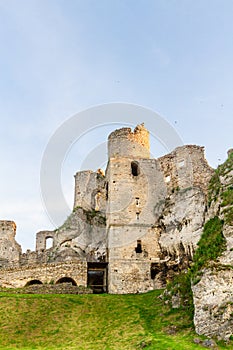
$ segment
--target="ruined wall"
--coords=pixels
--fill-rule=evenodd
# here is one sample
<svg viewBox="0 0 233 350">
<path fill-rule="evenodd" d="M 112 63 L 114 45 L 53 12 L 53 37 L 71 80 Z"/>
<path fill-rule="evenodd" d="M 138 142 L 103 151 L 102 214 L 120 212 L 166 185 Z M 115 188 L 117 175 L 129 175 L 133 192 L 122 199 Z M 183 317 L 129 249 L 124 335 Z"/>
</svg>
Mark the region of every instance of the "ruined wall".
<svg viewBox="0 0 233 350">
<path fill-rule="evenodd" d="M 108 269 L 109 293 L 118 294 L 145 292 L 157 288 L 161 288 L 162 284 L 161 279 L 161 275 L 151 278 L 151 263 L 160 261 L 160 247 L 158 243 L 159 233 L 155 228 L 149 226 L 145 227 L 128 226 L 122 227 L 113 226 L 109 228 L 109 265 Z"/>
<path fill-rule="evenodd" d="M 4 276 L 8 273 L 12 281 L 6 279 L 6 284 L 21 285 L 35 273 L 38 278 L 48 282 L 54 268 L 56 277 L 62 272 L 62 266 L 66 269 L 69 263 L 85 266 L 86 262 L 103 263 L 109 262 L 108 272 L 109 288 L 109 293 L 133 293 L 142 292 L 161 287 L 165 282 L 167 269 L 174 264 L 178 266 L 184 255 L 190 261 L 199 239 L 206 213 L 206 194 L 209 179 L 213 171 L 208 165 L 204 157 L 204 148 L 196 146 L 185 146 L 179 147 L 169 154 L 158 159 L 150 159 L 149 131 L 143 125 L 139 125 L 133 131 L 129 128 L 122 128 L 111 133 L 108 140 L 109 160 L 105 175 L 100 169 L 96 172 L 88 171 L 78 172 L 75 176 L 75 187 L 74 210 L 61 227 L 53 231 L 42 231 L 37 233 L 35 252 L 28 251 L 23 254 L 14 239 L 15 231 L 0 233 L 0 247 L 2 266 L 10 261 L 17 267 L 20 266 L 21 270 L 8 270 Z M 53 246 L 47 250 L 46 242 L 48 238 L 53 238 Z"/>
<path fill-rule="evenodd" d="M 77 172 L 75 176 L 75 187 L 74 208 L 80 207 L 86 210 L 90 210 L 93 209 L 98 211 L 105 212 L 106 210 L 106 186 L 105 177 L 102 171 L 100 169 L 98 172 L 86 171 Z"/>
<path fill-rule="evenodd" d="M 16 224 L 12 221 L 1 220 L 0 223 L 0 267 L 18 263 L 20 254 L 22 253 L 21 246 L 16 242 L 15 238 L 16 232 Z"/>
<path fill-rule="evenodd" d="M 67 277 L 71 278 L 75 281 L 78 286 L 87 286 L 87 262 L 66 262 L 68 263 L 47 264 L 35 265 L 31 265 L 23 267 L 18 268 L 10 269 L 5 268 L 0 270 L 0 285 L 3 287 L 14 288 L 18 288 L 23 287 L 29 282 L 33 280 L 38 280 L 44 283 L 56 283 L 60 278 Z"/>
<path fill-rule="evenodd" d="M 197 146 L 193 145 L 187 145 L 176 148 L 173 152 L 158 159 L 162 170 L 164 174 L 164 179 L 168 189 L 170 193 L 177 189 L 185 189 L 189 187 L 200 187 L 205 194 L 207 194 L 208 186 L 209 181 L 214 171 L 208 164 L 205 158 L 204 153 L 204 147 Z"/>
<path fill-rule="evenodd" d="M 55 231 L 41 231 L 36 234 L 36 251 L 42 251 L 46 249 L 46 243 L 47 239 L 52 238 L 54 241 L 55 233 L 56 235 Z M 53 244 L 54 246 L 54 242 L 53 240 Z"/>
<path fill-rule="evenodd" d="M 106 255 L 106 246 L 107 242 L 106 231 L 106 220 L 105 213 L 100 212 L 93 209 L 87 210 L 77 207 L 70 215 L 61 227 L 53 231 L 42 231 L 37 233 L 36 244 L 37 248 L 36 253 L 31 252 L 24 257 L 25 262 L 28 258 L 28 263 L 37 260 L 39 262 L 46 261 L 53 262 L 73 260 L 101 261 L 105 261 Z M 49 249 L 45 250 L 46 240 L 47 237 L 53 237 L 53 247 Z"/>
<path fill-rule="evenodd" d="M 131 128 L 122 128 L 115 131 L 110 134 L 108 140 L 108 154 L 109 158 L 114 158 L 118 157 L 119 158 L 123 157 L 138 158 L 150 158 L 150 152 L 149 133 L 147 129 L 146 129 L 143 124 L 136 127 L 132 133 Z"/>
</svg>

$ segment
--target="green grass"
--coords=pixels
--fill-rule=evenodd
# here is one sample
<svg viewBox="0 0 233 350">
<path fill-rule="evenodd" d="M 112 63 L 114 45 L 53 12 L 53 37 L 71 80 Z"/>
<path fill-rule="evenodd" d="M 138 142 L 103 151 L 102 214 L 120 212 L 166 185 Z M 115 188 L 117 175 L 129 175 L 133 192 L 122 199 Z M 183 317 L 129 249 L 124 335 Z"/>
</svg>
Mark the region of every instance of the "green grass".
<svg viewBox="0 0 233 350">
<path fill-rule="evenodd" d="M 155 291 L 146 294 L 128 295 L 35 295 L 0 293 L 0 348 L 5 350 L 16 349 L 26 350 L 33 349 L 81 349 L 100 350 L 121 349 L 142 349 L 183 350 L 202 349 L 200 345 L 194 344 L 193 340 L 196 336 L 192 327 L 192 322 L 183 309 L 172 310 L 169 305 L 165 305 L 159 296 L 162 291 Z M 222 347 L 218 349 L 231 349 L 232 347 Z"/>
<path fill-rule="evenodd" d="M 200 240 L 198 243 L 198 247 L 194 255 L 193 261 L 193 265 L 191 269 L 193 275 L 199 271 L 204 267 L 208 265 L 209 262 L 217 259 L 222 253 L 226 248 L 226 240 L 222 234 L 223 224 L 224 222 L 219 217 L 215 216 L 215 217 L 209 220 L 204 226 L 203 232 Z"/>
</svg>

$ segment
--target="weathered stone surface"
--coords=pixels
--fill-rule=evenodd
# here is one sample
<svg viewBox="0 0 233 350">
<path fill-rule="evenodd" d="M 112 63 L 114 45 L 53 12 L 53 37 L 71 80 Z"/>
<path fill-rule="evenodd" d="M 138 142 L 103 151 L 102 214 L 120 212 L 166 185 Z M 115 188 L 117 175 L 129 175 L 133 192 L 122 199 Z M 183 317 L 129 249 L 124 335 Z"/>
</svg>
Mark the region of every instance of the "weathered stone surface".
<svg viewBox="0 0 233 350">
<path fill-rule="evenodd" d="M 150 151 L 149 134 L 148 130 L 144 126 L 143 124 L 136 127 L 132 133 L 131 128 L 122 128 L 115 131 L 110 134 L 108 140 L 108 152 L 109 158 L 122 158 L 126 157 L 133 158 L 150 158 Z"/>
<path fill-rule="evenodd" d="M 0 269 L 0 284 L 8 286 L 22 286 L 34 277 L 48 284 L 54 272 L 55 279 L 60 277 L 64 269 L 64 276 L 75 279 L 77 283 L 86 286 L 88 267 L 93 269 L 90 273 L 98 275 L 107 275 L 107 285 L 109 293 L 139 293 L 162 287 L 181 269 L 188 267 L 199 239 L 206 212 L 208 182 L 213 172 L 205 160 L 203 147 L 189 145 L 176 148 L 172 153 L 157 159 L 150 159 L 150 150 L 149 133 L 143 124 L 137 126 L 133 131 L 129 128 L 122 128 L 110 134 L 108 140 L 108 152 L 109 159 L 106 171 L 82 171 L 75 174 L 75 189 L 74 210 L 61 227 L 54 231 L 42 231 L 37 233 L 36 252 L 28 251 L 22 254 L 12 236 L 8 235 L 6 242 L 0 232 L 0 249 L 5 268 L 12 264 L 12 270 Z M 50 249 L 47 245 L 48 239 L 52 239 L 53 243 Z"/>
<path fill-rule="evenodd" d="M 228 159 L 220 168 L 215 176 L 215 187 L 212 188 L 211 204 L 206 216 L 206 221 L 212 217 L 217 216 L 224 221 L 223 230 L 223 235 L 226 240 L 226 249 L 220 257 L 216 261 L 211 264 L 214 266 L 204 269 L 203 274 L 199 282 L 192 287 L 194 300 L 195 313 L 194 318 L 194 322 L 197 333 L 209 336 L 217 336 L 218 338 L 227 340 L 233 333 L 233 229 L 227 216 L 233 206 L 231 193 L 233 186 L 233 163 L 232 158 Z M 229 157 L 232 156 L 232 152 L 228 152 Z"/>
<path fill-rule="evenodd" d="M 207 336 L 216 336 L 221 339 L 227 339 L 232 335 L 233 329 L 233 269 L 220 269 L 217 267 L 212 267 L 214 268 L 205 270 L 200 282 L 192 287 L 194 296 L 195 314 L 194 321 L 196 332 L 199 334 L 203 334 Z"/>
<path fill-rule="evenodd" d="M 87 286 L 87 262 L 62 262 L 64 263 L 46 264 L 41 264 L 31 265 L 15 268 L 7 268 L 1 269 L 0 274 L 0 286 L 10 288 L 17 288 L 24 287 L 28 283 L 33 280 L 37 280 L 45 284 L 53 283 L 57 283 L 61 278 L 70 278 L 75 281 L 76 285 L 81 286 Z"/>
<path fill-rule="evenodd" d="M 18 264 L 19 258 L 22 251 L 21 246 L 17 243 L 15 239 L 16 231 L 16 225 L 13 221 L 9 221 L 1 220 L 0 223 L 0 267 L 1 267 L 13 264 Z"/>
<path fill-rule="evenodd" d="M 205 195 L 201 189 L 193 187 L 177 191 L 169 196 L 166 202 L 166 204 L 160 218 L 159 223 L 161 227 L 161 233 L 159 241 L 161 248 L 165 255 L 175 256 L 177 258 L 184 254 L 185 254 L 192 258 L 193 254 L 201 235 L 205 216 L 205 208 L 206 204 Z"/>
</svg>

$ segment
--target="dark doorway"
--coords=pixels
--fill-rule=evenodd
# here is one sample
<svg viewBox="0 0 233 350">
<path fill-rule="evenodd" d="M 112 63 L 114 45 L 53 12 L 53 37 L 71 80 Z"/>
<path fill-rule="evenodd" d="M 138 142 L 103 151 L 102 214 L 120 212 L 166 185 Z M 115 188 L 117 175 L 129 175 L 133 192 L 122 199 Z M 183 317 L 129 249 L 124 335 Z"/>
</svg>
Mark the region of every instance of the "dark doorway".
<svg viewBox="0 0 233 350">
<path fill-rule="evenodd" d="M 88 287 L 89 287 L 94 291 L 92 292 L 96 294 L 101 293 L 106 293 L 107 291 L 107 263 L 88 263 L 88 276 L 87 281 Z"/>
<path fill-rule="evenodd" d="M 151 279 L 152 279 L 154 280 L 159 272 L 161 272 L 161 266 L 157 263 L 152 263 L 151 266 Z"/>
</svg>

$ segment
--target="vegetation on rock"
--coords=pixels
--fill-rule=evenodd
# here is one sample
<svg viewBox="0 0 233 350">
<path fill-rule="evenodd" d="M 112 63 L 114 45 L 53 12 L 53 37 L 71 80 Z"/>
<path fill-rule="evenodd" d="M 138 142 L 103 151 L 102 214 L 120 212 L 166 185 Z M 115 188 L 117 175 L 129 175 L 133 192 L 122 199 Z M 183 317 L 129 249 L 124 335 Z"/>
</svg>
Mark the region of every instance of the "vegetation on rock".
<svg viewBox="0 0 233 350">
<path fill-rule="evenodd" d="M 212 178 L 211 178 L 209 186 L 208 200 L 209 206 L 218 200 L 222 209 L 221 215 L 224 219 L 216 216 L 207 221 L 205 225 L 196 251 L 193 257 L 193 262 L 189 269 L 176 276 L 173 282 L 168 287 L 168 289 L 170 296 L 175 295 L 179 296 L 181 303 L 181 307 L 186 309 L 191 319 L 193 319 L 194 308 L 193 305 L 193 299 L 191 285 L 199 282 L 201 278 L 203 269 L 208 267 L 212 261 L 215 261 L 223 253 L 226 248 L 226 240 L 222 233 L 224 224 L 233 225 L 233 179 L 232 174 L 229 176 L 233 169 L 233 153 L 231 153 L 225 163 L 219 166 Z"/>
</svg>

